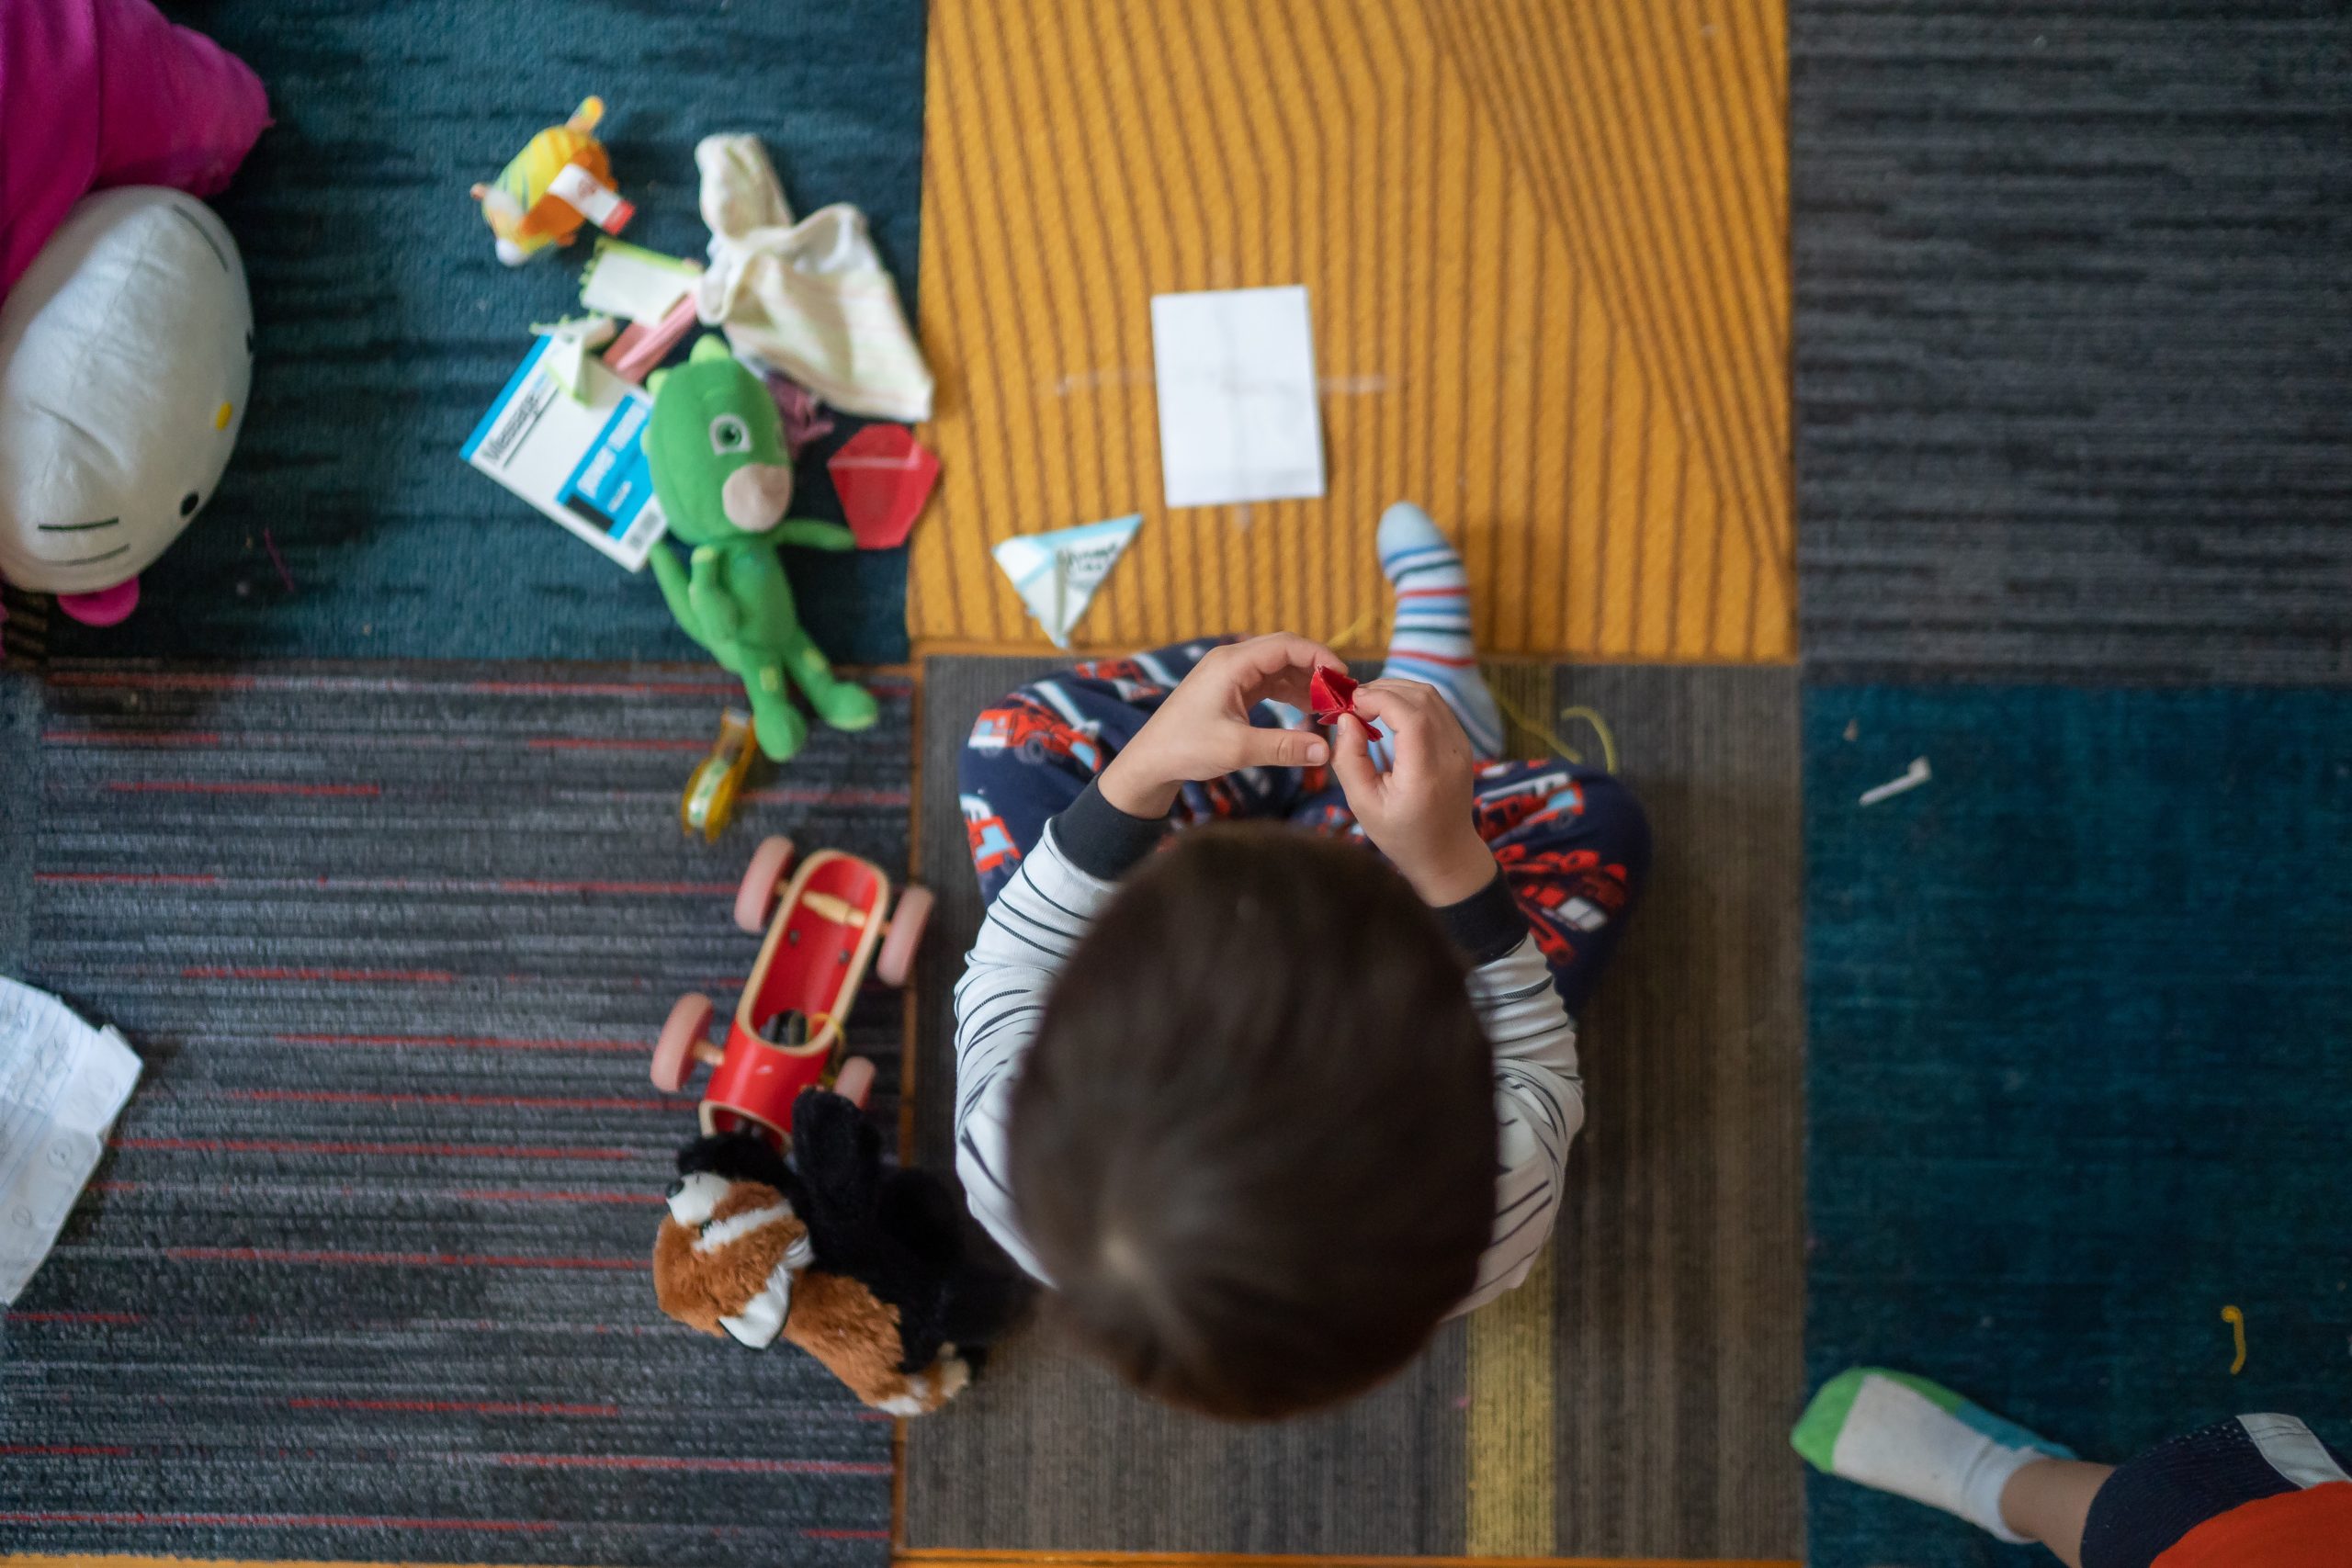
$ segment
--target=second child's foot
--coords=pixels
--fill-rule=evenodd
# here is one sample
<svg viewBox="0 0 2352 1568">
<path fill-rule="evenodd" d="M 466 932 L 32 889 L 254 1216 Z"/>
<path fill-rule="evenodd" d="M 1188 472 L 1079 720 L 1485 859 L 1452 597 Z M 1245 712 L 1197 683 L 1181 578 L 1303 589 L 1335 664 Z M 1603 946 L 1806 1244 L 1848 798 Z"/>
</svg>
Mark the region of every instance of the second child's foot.
<svg viewBox="0 0 2352 1568">
<path fill-rule="evenodd" d="M 1472 631 L 1465 574 L 1458 553 L 1425 511 L 1411 502 L 1398 502 L 1387 509 L 1377 526 L 1377 547 L 1383 570 L 1395 587 L 1398 600 L 1384 675 L 1423 682 L 1438 689 L 1462 725 L 1477 757 L 1489 761 L 1499 757 L 1504 738 L 1501 714 L 1479 671 Z"/>
<path fill-rule="evenodd" d="M 1944 1509 L 2013 1544 L 2028 1540 L 2010 1529 L 2001 1511 L 2000 1499 L 2008 1481 L 2023 1467 L 2044 1459 L 2072 1460 L 2075 1454 L 1921 1377 L 1874 1368 L 1853 1368 L 1831 1380 L 1815 1395 L 1791 1435 L 1792 1446 L 1817 1470 Z"/>
</svg>

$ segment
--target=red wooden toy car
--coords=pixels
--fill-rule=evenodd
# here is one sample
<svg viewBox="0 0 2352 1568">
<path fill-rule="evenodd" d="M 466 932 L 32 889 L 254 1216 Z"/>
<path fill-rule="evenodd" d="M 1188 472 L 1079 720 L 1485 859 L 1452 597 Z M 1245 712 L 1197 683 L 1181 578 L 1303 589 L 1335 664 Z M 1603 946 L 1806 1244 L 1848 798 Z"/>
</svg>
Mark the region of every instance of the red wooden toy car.
<svg viewBox="0 0 2352 1568">
<path fill-rule="evenodd" d="M 889 878 L 863 858 L 831 850 L 815 852 L 792 871 L 793 845 L 787 838 L 769 837 L 756 850 L 736 896 L 735 919 L 745 931 L 767 933 L 721 1046 L 707 1038 L 715 1006 L 707 996 L 692 992 L 679 998 L 661 1033 L 650 1066 L 651 1081 L 667 1092 L 683 1090 L 696 1060 L 711 1066 L 698 1113 L 705 1134 L 748 1131 L 786 1147 L 794 1101 L 804 1088 L 826 1087 L 851 1006 L 871 964 L 886 984 L 906 983 L 933 901 L 929 890 L 911 885 L 900 890 L 892 912 Z M 861 1056 L 842 1060 L 829 1087 L 862 1105 L 874 1079 L 874 1065 Z"/>
</svg>

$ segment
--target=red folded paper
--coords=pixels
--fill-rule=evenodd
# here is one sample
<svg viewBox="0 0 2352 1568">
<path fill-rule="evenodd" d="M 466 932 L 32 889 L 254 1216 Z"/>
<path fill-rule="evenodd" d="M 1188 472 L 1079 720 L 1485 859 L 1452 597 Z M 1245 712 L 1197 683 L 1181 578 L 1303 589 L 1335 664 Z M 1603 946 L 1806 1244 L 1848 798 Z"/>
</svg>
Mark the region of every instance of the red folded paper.
<svg viewBox="0 0 2352 1568">
<path fill-rule="evenodd" d="M 861 549 L 891 549 L 903 542 L 928 499 L 939 472 L 939 459 L 901 425 L 876 423 L 861 430 L 834 453 L 827 465 L 850 526 Z"/>
<path fill-rule="evenodd" d="M 1369 730 L 1371 725 L 1353 708 L 1354 697 L 1359 682 L 1342 671 L 1318 666 L 1310 676 L 1309 693 L 1312 716 L 1319 724 L 1331 724 L 1343 715 L 1355 718 Z"/>
</svg>

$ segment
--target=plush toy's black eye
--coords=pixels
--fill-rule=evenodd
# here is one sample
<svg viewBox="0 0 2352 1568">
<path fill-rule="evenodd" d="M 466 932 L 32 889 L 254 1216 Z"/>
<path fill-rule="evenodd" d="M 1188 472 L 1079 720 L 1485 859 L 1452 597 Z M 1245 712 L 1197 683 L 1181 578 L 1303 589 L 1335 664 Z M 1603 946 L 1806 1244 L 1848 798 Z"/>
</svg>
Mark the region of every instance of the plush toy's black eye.
<svg viewBox="0 0 2352 1568">
<path fill-rule="evenodd" d="M 182 498 L 179 510 L 183 517 L 191 515 L 199 504 L 199 495 L 195 491 L 190 491 Z"/>
<path fill-rule="evenodd" d="M 714 453 L 722 455 L 748 450 L 751 444 L 751 434 L 745 423 L 739 415 L 723 414 L 714 419 L 709 428 L 711 444 Z"/>
</svg>

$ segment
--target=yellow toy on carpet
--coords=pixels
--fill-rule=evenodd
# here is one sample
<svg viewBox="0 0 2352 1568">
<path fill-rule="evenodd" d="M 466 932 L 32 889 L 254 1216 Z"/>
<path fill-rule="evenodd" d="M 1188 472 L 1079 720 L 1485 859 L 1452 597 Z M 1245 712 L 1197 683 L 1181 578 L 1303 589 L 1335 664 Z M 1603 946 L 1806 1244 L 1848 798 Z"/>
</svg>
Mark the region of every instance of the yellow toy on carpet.
<svg viewBox="0 0 2352 1568">
<path fill-rule="evenodd" d="M 590 95 L 563 124 L 539 131 L 507 164 L 494 183 L 475 185 L 470 189 L 495 237 L 499 259 L 510 266 L 519 265 L 550 244 L 571 244 L 583 220 L 617 235 L 634 216 L 634 207 L 616 194 L 606 150 L 593 133 L 605 113 L 602 98 Z"/>
</svg>

